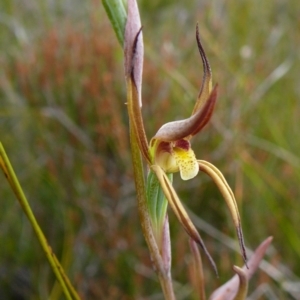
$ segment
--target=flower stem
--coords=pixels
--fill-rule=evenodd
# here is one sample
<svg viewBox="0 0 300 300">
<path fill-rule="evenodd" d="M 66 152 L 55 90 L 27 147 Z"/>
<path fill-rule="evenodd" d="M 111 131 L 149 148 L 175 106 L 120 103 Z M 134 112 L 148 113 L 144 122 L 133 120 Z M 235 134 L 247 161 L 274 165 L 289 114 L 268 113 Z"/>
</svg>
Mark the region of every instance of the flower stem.
<svg viewBox="0 0 300 300">
<path fill-rule="evenodd" d="M 138 145 L 134 130 L 130 123 L 130 137 L 131 151 L 133 164 L 134 176 L 137 194 L 138 208 L 141 224 L 144 236 L 149 249 L 150 253 L 152 259 L 166 300 L 175 300 L 175 298 L 170 271 L 166 269 L 161 255 L 157 244 L 155 238 L 153 231 L 147 203 L 145 184 L 144 177 L 144 171 L 141 154 Z"/>
</svg>

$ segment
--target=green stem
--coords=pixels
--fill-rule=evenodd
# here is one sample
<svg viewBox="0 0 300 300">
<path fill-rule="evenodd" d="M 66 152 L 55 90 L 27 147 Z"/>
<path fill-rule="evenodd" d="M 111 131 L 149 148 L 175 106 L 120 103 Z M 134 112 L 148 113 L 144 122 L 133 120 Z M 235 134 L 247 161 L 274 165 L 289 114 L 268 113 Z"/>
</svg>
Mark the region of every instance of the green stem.
<svg viewBox="0 0 300 300">
<path fill-rule="evenodd" d="M 144 171 L 143 164 L 141 154 L 138 145 L 134 130 L 132 126 L 130 126 L 130 137 L 131 151 L 133 164 L 134 176 L 137 194 L 139 217 L 140 215 L 141 224 L 144 236 L 150 252 L 151 257 L 154 263 L 164 295 L 166 300 L 175 300 L 171 277 L 169 271 L 165 269 L 163 261 L 159 251 L 153 231 L 151 221 L 147 204 L 146 189 L 145 190 Z"/>
<path fill-rule="evenodd" d="M 63 291 L 65 295 L 68 300 L 77 299 L 75 300 L 80 300 L 80 298 L 70 282 L 61 265 L 57 259 L 51 248 L 48 243 L 32 211 L 25 195 L 21 187 L 16 175 L 10 162 L 7 156 L 4 147 L 0 141 L 0 165 L 7 179 L 19 202 L 23 210 L 27 216 L 42 247 L 44 251 L 52 269 L 57 279 L 60 283 Z M 71 293 L 74 297 L 72 299 Z"/>
</svg>

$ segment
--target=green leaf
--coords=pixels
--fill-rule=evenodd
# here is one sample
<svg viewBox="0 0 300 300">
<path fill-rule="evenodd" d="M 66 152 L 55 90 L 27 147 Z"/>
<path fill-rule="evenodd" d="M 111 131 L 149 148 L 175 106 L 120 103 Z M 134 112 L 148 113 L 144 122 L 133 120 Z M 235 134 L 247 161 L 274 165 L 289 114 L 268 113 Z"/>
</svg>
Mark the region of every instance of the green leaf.
<svg viewBox="0 0 300 300">
<path fill-rule="evenodd" d="M 165 219 L 168 202 L 165 196 L 158 179 L 155 173 L 150 169 L 147 179 L 147 184 L 146 188 L 147 194 L 147 203 L 151 220 L 156 233 L 159 237 L 162 233 L 163 225 Z M 169 174 L 167 175 L 171 183 L 173 180 L 173 174 Z"/>
<path fill-rule="evenodd" d="M 125 27 L 127 16 L 127 14 L 124 3 L 122 0 L 102 0 L 103 5 L 110 20 L 112 24 L 114 30 L 116 34 L 118 40 L 123 48 L 124 40 Z"/>
</svg>

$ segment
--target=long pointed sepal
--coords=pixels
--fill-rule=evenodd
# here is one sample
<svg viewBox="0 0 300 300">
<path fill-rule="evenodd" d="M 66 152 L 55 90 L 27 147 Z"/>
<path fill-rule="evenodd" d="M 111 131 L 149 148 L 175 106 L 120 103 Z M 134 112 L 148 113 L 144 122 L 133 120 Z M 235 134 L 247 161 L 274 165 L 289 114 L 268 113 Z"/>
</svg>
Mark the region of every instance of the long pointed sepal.
<svg viewBox="0 0 300 300">
<path fill-rule="evenodd" d="M 215 263 L 209 253 L 200 235 L 189 217 L 178 196 L 167 176 L 161 168 L 157 165 L 152 165 L 151 168 L 156 175 L 160 183 L 164 193 L 170 205 L 173 210 L 179 221 L 182 225 L 191 238 L 201 247 L 208 258 L 217 275 L 218 275 L 217 270 Z"/>
<path fill-rule="evenodd" d="M 245 263 L 247 266 L 247 259 L 244 240 L 242 230 L 239 212 L 235 197 L 232 191 L 223 175 L 215 166 L 208 162 L 203 160 L 198 160 L 199 164 L 199 169 L 211 177 L 221 193 L 228 207 L 235 226 L 240 246 L 242 256 Z"/>
<path fill-rule="evenodd" d="M 153 138 L 153 139 L 161 140 L 167 142 L 177 141 L 181 139 L 191 137 L 198 133 L 209 121 L 212 115 L 217 98 L 217 85 L 216 85 L 210 95 L 204 106 L 192 116 L 186 119 L 167 123 L 161 127 Z"/>
<path fill-rule="evenodd" d="M 206 55 L 200 39 L 199 30 L 198 24 L 197 23 L 196 30 L 196 37 L 198 49 L 202 60 L 203 68 L 203 74 L 202 83 L 198 97 L 198 98 L 194 107 L 192 114 L 193 115 L 202 108 L 202 107 L 209 97 L 210 94 L 212 89 L 212 73 L 209 62 Z"/>
</svg>

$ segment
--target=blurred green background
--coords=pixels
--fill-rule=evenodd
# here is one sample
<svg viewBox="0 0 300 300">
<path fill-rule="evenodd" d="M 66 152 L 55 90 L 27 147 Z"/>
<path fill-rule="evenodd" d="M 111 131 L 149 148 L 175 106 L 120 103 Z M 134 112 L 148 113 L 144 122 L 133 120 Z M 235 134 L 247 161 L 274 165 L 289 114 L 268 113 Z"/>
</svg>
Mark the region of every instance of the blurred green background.
<svg viewBox="0 0 300 300">
<path fill-rule="evenodd" d="M 137 211 L 128 139 L 128 125 L 122 51 L 100 1 L 1 0 L 0 8 L 0 138 L 10 158 L 37 218 L 49 241 L 81 295 L 86 299 L 162 299 L 160 286 L 152 269 L 148 251 L 141 233 Z M 263 267 L 250 282 L 250 299 L 300 299 L 300 239 L 299 235 L 300 181 L 300 144 L 299 131 L 300 109 L 299 61 L 300 31 L 300 6 L 296 0 L 259 1 L 255 0 L 139 1 L 146 50 L 143 83 L 143 113 L 149 139 L 167 121 L 182 119 L 190 115 L 201 83 L 202 67 L 195 40 L 195 26 L 199 22 L 201 38 L 212 68 L 215 83 L 219 83 L 219 98 L 211 124 L 193 142 L 193 148 L 198 158 L 207 160 L 216 165 L 224 174 L 234 191 L 240 208 L 246 245 L 252 250 L 269 235 L 275 237 Z M 30 226 L 3 175 L 0 186 L 0 299 L 64 299 Z M 193 219 L 218 266 L 220 278 L 216 278 L 208 262 L 204 259 L 207 294 L 233 276 L 232 264 L 242 264 L 239 253 L 232 250 L 232 239 L 236 240 L 234 229 L 224 201 L 210 179 L 204 173 L 189 182 L 183 182 L 175 175 L 174 184 L 182 200 L 193 213 Z M 170 210 L 173 257 L 173 276 L 178 299 L 194 299 L 189 281 L 191 269 L 187 236 Z"/>
</svg>

